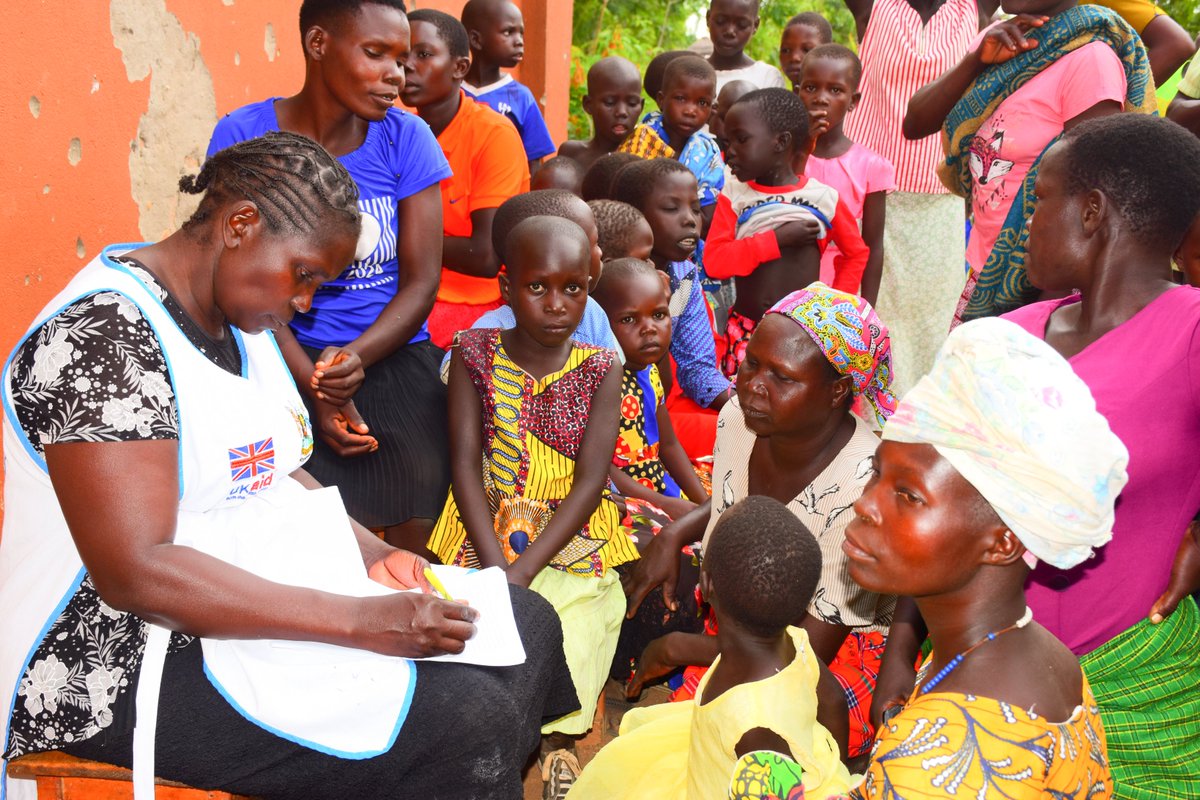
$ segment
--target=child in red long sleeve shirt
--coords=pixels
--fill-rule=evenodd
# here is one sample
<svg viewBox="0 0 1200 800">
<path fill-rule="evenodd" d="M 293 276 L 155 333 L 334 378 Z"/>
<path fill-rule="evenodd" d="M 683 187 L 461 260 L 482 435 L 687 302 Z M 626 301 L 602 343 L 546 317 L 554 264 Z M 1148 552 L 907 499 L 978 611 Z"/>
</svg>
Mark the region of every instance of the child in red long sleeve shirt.
<svg viewBox="0 0 1200 800">
<path fill-rule="evenodd" d="M 784 89 L 763 89 L 746 94 L 730 107 L 725 119 L 726 161 L 736 180 L 727 181 L 717 203 L 704 254 L 706 273 L 715 278 L 734 277 L 737 296 L 726 327 L 722 370 L 732 378 L 743 358 L 745 345 L 765 310 L 789 293 L 818 280 L 821 254 L 830 241 L 836 242 L 841 254 L 835 265 L 833 288 L 849 292 L 857 292 L 869 255 L 855 219 L 832 188 L 795 173 L 792 165 L 795 154 L 808 146 L 808 116 L 802 100 Z"/>
</svg>

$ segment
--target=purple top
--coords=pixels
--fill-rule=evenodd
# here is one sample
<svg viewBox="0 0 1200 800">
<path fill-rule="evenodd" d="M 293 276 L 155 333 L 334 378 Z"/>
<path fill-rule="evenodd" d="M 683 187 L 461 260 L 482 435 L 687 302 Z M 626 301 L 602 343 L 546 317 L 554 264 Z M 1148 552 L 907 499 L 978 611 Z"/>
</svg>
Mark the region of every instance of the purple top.
<svg viewBox="0 0 1200 800">
<path fill-rule="evenodd" d="M 1066 572 L 1040 563 L 1027 582 L 1027 599 L 1036 619 L 1078 655 L 1089 653 L 1147 617 L 1153 603 L 1166 587 L 1176 550 L 1200 505 L 1200 328 L 1200 290 L 1184 285 L 1167 290 L 1125 323 L 1095 341 L 1068 361 L 1095 396 L 1098 409 L 1129 450 L 1128 483 L 1117 501 L 1113 539 L 1091 559 Z M 1003 315 L 1043 340 L 1050 315 L 1058 308 L 1080 300 L 1077 296 L 1034 304 Z"/>
</svg>

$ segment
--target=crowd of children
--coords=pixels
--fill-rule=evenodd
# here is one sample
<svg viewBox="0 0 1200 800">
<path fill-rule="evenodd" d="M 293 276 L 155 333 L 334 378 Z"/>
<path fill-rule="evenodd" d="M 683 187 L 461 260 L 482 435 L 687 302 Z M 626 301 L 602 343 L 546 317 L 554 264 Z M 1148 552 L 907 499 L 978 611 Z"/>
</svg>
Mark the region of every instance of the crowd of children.
<svg viewBox="0 0 1200 800">
<path fill-rule="evenodd" d="M 782 29 L 777 66 L 752 59 L 745 50 L 759 27 L 758 0 L 712 0 L 706 16 L 712 52 L 666 51 L 641 67 L 618 55 L 599 59 L 588 72 L 583 107 L 592 121 L 592 138 L 555 146 L 533 93 L 507 72 L 524 59 L 523 14 L 510 0 L 468 0 L 459 18 L 429 9 L 407 11 L 405 27 L 393 19 L 403 0 L 304 0 L 301 16 L 308 74 L 301 94 L 239 108 L 217 124 L 208 154 L 277 129 L 308 135 L 341 161 L 358 185 L 362 227 L 352 266 L 323 284 L 276 335 L 318 438 L 308 471 L 343 494 L 349 513 L 393 544 L 449 565 L 502 568 L 511 583 L 534 590 L 556 610 L 578 710 L 543 723 L 540 759 L 547 797 L 918 797 L 881 787 L 890 764 L 946 743 L 923 739 L 921 717 L 883 725 L 872 701 L 898 595 L 918 595 L 930 628 L 955 629 L 946 602 L 958 575 L 1007 608 L 1022 605 L 1023 549 L 1043 557 L 1040 539 L 999 535 L 1008 508 L 957 451 L 962 433 L 929 426 L 955 412 L 938 404 L 954 353 L 1013 336 L 966 325 L 915 399 L 897 413 L 897 396 L 932 365 L 893 357 L 889 325 L 913 331 L 872 308 L 888 300 L 888 195 L 911 183 L 909 170 L 852 135 L 864 64 L 814 11 L 797 14 Z M 1044 704 L 1063 731 L 1022 712 L 1032 736 L 1049 736 L 1046 786 L 1065 797 L 1115 797 L 1094 701 L 1069 652 L 1038 626 L 1011 636 L 1067 672 L 1073 705 Z M 938 496 L 993 533 L 936 588 L 916 590 L 875 563 L 870 529 L 934 501 Z M 574 743 L 590 729 L 610 675 L 631 692 L 670 674 L 680 702 L 629 712 L 618 736 L 589 766 L 581 764 Z M 1095 98 L 1144 106 L 1147 64 L 1136 35 L 1108 11 L 1092 9 L 1084 21 L 1110 27 L 1130 75 L 1128 100 L 1118 63 L 1103 45 L 1087 51 L 1107 65 L 1117 86 Z M 977 74 L 1005 63 L 991 32 L 939 60 Z M 1113 483 L 1090 504 L 1102 519 L 1123 482 L 1119 441 L 1090 465 Z M 913 106 L 939 126 L 965 86 L 949 99 L 925 89 Z M 962 142 L 958 177 L 984 185 L 999 161 L 977 174 L 979 153 Z M 968 264 L 979 275 L 997 236 L 978 229 Z M 985 637 L 951 663 L 943 650 L 928 663 L 942 667 L 914 698 L 944 679 Z M 1053 426 L 1069 415 L 1045 396 L 1030 416 Z M 1061 379 L 1067 362 L 1035 347 L 1034 366 Z M 1010 213 L 975 194 L 976 221 Z M 1075 392 L 1077 414 L 1102 428 L 1104 419 Z M 1020 376 L 993 391 L 1024 403 Z M 1061 120 L 1027 155 L 1036 157 L 1064 131 Z M 857 790 L 877 734 L 886 742 Z M 932 354 L 950 332 L 948 324 L 921 347 Z M 1028 788 L 1044 778 L 1027 771 L 1007 778 Z M 874 6 L 851 3 L 865 30 Z M 882 34 L 872 29 L 863 50 L 877 53 Z M 963 19 L 983 10 L 949 0 Z M 1012 41 L 1036 23 L 1004 26 Z M 1073 563 L 1104 542 L 1093 534 Z"/>
</svg>

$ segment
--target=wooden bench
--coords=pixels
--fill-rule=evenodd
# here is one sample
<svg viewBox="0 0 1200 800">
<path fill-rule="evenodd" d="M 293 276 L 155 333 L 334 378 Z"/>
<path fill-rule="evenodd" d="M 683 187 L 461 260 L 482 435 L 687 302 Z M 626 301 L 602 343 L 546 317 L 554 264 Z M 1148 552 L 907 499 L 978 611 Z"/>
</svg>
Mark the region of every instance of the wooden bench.
<svg viewBox="0 0 1200 800">
<path fill-rule="evenodd" d="M 37 800 L 131 800 L 133 795 L 132 772 L 128 769 L 75 757 L 64 753 L 53 751 L 22 756 L 9 762 L 7 772 L 10 777 L 37 781 Z M 172 781 L 156 779 L 155 800 L 252 800 L 229 792 L 197 789 Z"/>
</svg>

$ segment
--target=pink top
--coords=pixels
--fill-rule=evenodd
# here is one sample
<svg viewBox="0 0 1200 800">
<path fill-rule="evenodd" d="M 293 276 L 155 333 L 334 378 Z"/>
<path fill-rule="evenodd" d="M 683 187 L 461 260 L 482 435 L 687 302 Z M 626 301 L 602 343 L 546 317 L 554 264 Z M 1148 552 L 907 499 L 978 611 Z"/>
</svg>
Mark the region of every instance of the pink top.
<svg viewBox="0 0 1200 800">
<path fill-rule="evenodd" d="M 969 264 L 977 273 L 986 261 L 1002 228 L 1016 195 L 1030 168 L 1051 141 L 1061 133 L 1065 122 L 1100 102 L 1112 100 L 1123 103 L 1126 92 L 1125 74 L 1119 56 L 1103 42 L 1092 42 L 1063 56 L 1002 102 L 970 143 L 970 169 L 973 181 L 972 194 L 973 225 L 966 255 Z"/>
<path fill-rule="evenodd" d="M 1027 601 L 1036 619 L 1078 655 L 1090 652 L 1147 617 L 1153 603 L 1166 587 L 1175 554 L 1189 523 L 1200 507 L 1200 335 L 1200 289 L 1180 285 L 1163 293 L 1127 322 L 1107 333 L 1069 360 L 1077 375 L 1090 387 L 1100 411 L 1129 451 L 1129 481 L 1117 502 L 1113 539 L 1091 559 L 1066 572 L 1041 563 L 1031 574 L 1027 586 Z M 1042 339 L 1053 311 L 1080 300 L 1078 296 L 1033 304 L 1003 315 Z"/>
<path fill-rule="evenodd" d="M 876 192 L 889 192 L 896 189 L 895 169 L 889 161 L 871 150 L 854 142 L 847 152 L 835 158 L 827 159 L 810 156 L 806 162 L 805 175 L 836 190 L 840 198 L 861 229 L 864 206 L 867 195 Z M 821 282 L 832 285 L 834 273 L 834 259 L 839 252 L 836 243 L 831 243 L 822 256 L 820 275 Z"/>
<path fill-rule="evenodd" d="M 925 24 L 906 0 L 875 0 L 859 52 L 864 67 L 860 83 L 861 101 L 846 119 L 845 130 L 848 137 L 881 155 L 895 166 L 898 189 L 905 192 L 944 194 L 949 192 L 936 177 L 935 167 L 943 158 L 939 133 L 917 141 L 906 140 L 900 131 L 909 100 L 920 89 L 954 66 L 969 50 L 970 43 L 980 29 L 976 0 L 947 0 Z"/>
</svg>

